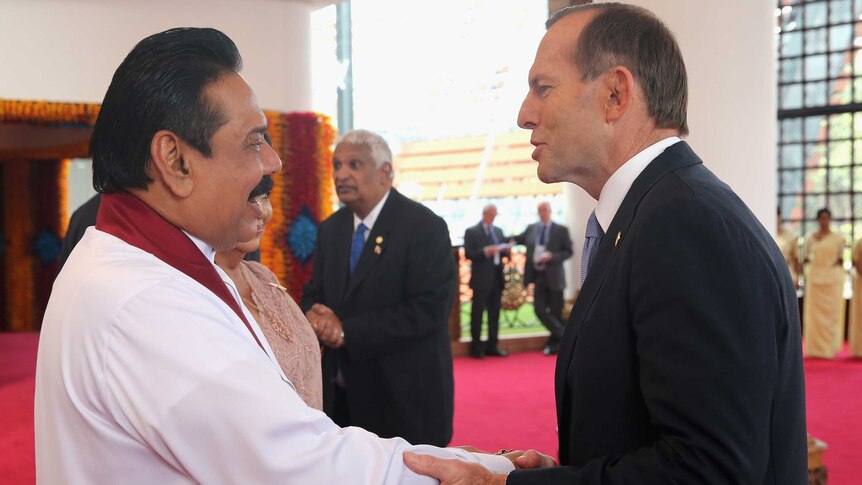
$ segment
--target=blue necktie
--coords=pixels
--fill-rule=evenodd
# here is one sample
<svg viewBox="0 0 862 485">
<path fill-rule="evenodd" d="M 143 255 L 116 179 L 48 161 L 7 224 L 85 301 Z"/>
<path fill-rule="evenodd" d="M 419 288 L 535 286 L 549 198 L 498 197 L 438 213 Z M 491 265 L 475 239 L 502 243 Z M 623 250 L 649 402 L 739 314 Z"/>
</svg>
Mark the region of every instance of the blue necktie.
<svg viewBox="0 0 862 485">
<path fill-rule="evenodd" d="M 538 244 L 544 246 L 546 243 L 546 239 L 547 225 L 543 224 L 541 226 L 541 230 L 539 242 Z"/>
<path fill-rule="evenodd" d="M 582 255 L 580 280 L 582 288 L 594 257 L 601 242 L 604 232 L 599 224 L 594 210 L 589 217 L 586 229 L 585 238 Z"/>
<path fill-rule="evenodd" d="M 350 251 L 349 266 L 350 275 L 352 275 L 357 264 L 365 244 L 365 234 L 367 227 L 361 222 L 357 227 L 352 239 Z"/>
<path fill-rule="evenodd" d="M 488 229 L 488 234 L 490 237 L 493 244 L 499 244 L 499 240 L 493 226 L 489 226 Z"/>
</svg>

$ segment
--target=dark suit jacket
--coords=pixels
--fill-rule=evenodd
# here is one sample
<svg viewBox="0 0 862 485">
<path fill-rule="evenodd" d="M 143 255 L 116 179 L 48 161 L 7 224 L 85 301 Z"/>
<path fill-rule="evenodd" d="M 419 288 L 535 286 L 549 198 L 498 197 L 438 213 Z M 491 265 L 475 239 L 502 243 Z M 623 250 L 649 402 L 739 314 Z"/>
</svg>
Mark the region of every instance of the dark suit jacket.
<svg viewBox="0 0 862 485">
<path fill-rule="evenodd" d="M 804 388 L 797 300 L 788 269 L 772 238 L 733 191 L 714 176 L 684 142 L 673 145 L 651 163 L 635 181 L 606 232 L 566 328 L 557 361 L 556 386 L 561 465 L 555 469 L 512 472 L 508 484 L 805 484 L 807 455 Z"/>
<path fill-rule="evenodd" d="M 566 286 L 564 269 L 562 263 L 573 255 L 571 239 L 567 227 L 555 223 L 551 221 L 545 248 L 553 254 L 552 259 L 545 263 L 545 283 L 550 289 L 558 291 L 564 290 Z M 535 272 L 533 262 L 534 254 L 537 241 L 537 232 L 542 226 L 540 221 L 529 226 L 523 234 L 515 237 L 517 242 L 526 246 L 525 279 L 525 284 L 535 283 Z"/>
<path fill-rule="evenodd" d="M 323 355 L 324 410 L 331 413 L 333 407 L 334 379 L 339 364 L 347 384 L 351 423 L 386 437 L 400 436 L 413 443 L 447 444 L 451 438 L 454 396 L 451 348 L 448 329 L 448 318 L 456 288 L 456 269 L 446 223 L 428 209 L 392 189 L 370 233 L 352 277 L 348 275 L 349 252 L 353 230 L 353 213 L 344 207 L 320 223 L 311 279 L 304 288 L 302 306 L 306 311 L 315 303 L 322 303 L 333 309 L 343 324 L 346 346 L 337 350 L 325 347 Z"/>
<path fill-rule="evenodd" d="M 465 257 L 471 261 L 471 276 L 469 285 L 473 289 L 490 289 L 495 282 L 501 281 L 494 273 L 502 275 L 503 267 L 502 260 L 500 265 L 494 266 L 494 256 L 486 256 L 484 252 L 484 247 L 493 244 L 492 239 L 486 234 L 482 222 L 478 224 L 470 227 L 465 232 L 464 241 Z M 500 228 L 496 226 L 491 226 L 493 231 L 497 233 L 499 244 L 506 241 Z"/>
</svg>

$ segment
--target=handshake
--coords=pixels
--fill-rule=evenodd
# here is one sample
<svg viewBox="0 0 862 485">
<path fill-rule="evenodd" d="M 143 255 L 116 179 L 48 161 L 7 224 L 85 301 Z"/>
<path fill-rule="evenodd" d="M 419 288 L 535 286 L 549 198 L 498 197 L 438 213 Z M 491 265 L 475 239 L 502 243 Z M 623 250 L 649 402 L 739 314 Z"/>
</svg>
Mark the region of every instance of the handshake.
<svg viewBox="0 0 862 485">
<path fill-rule="evenodd" d="M 441 485 L 501 485 L 506 483 L 507 478 L 505 474 L 494 473 L 477 463 L 469 463 L 455 459 L 449 459 L 439 458 L 431 455 L 406 452 L 404 456 L 404 462 L 410 469 L 419 474 L 429 476 L 439 480 Z M 523 469 L 544 468 L 557 466 L 556 460 L 535 450 L 522 451 L 518 450 L 501 450 L 495 454 L 508 458 L 516 469 Z M 469 446 L 459 447 L 472 453 L 488 453 Z"/>
</svg>

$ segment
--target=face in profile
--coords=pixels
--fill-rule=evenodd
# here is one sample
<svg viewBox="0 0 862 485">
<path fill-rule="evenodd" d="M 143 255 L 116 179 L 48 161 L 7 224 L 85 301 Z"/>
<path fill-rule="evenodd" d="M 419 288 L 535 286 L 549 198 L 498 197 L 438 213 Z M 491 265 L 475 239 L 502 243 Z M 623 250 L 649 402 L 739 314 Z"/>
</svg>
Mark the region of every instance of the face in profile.
<svg viewBox="0 0 862 485">
<path fill-rule="evenodd" d="M 249 196 L 264 174 L 275 173 L 281 169 L 281 162 L 277 154 L 264 140 L 267 122 L 251 89 L 237 73 L 228 73 L 208 86 L 205 92 L 209 101 L 222 109 L 226 121 L 211 138 L 212 156 L 208 158 L 187 144 L 183 144 L 183 153 L 192 171 L 194 188 L 190 196 L 193 201 L 199 232 L 206 233 L 203 239 L 212 243 L 216 250 L 226 250 L 235 247 L 239 241 L 248 241 L 256 237 L 259 226 L 259 217 L 249 210 Z"/>
<path fill-rule="evenodd" d="M 566 181 L 576 183 L 581 182 L 595 170 L 593 166 L 600 158 L 595 150 L 601 145 L 602 129 L 604 125 L 602 97 L 598 80 L 584 82 L 581 78 L 581 72 L 572 58 L 572 51 L 581 32 L 591 18 L 592 14 L 581 13 L 569 15 L 560 20 L 550 28 L 541 42 L 529 74 L 529 91 L 522 104 L 518 117 L 518 125 L 522 128 L 532 130 L 531 142 L 535 147 L 532 158 L 538 162 L 537 174 L 539 179 L 546 183 Z"/>
<path fill-rule="evenodd" d="M 241 242 L 237 245 L 237 249 L 244 253 L 249 253 L 257 250 L 260 246 L 261 239 L 265 231 L 266 227 L 271 220 L 273 215 L 272 205 L 269 196 L 269 192 L 255 197 L 247 202 L 248 209 L 256 222 L 256 229 L 254 237 L 249 240 Z"/>
<path fill-rule="evenodd" d="M 340 201 L 355 212 L 362 212 L 370 210 L 389 188 L 389 172 L 392 166 L 388 163 L 384 163 L 381 167 L 377 167 L 370 148 L 363 144 L 356 144 L 343 142 L 337 145 L 333 154 L 333 176 L 336 193 Z"/>
</svg>

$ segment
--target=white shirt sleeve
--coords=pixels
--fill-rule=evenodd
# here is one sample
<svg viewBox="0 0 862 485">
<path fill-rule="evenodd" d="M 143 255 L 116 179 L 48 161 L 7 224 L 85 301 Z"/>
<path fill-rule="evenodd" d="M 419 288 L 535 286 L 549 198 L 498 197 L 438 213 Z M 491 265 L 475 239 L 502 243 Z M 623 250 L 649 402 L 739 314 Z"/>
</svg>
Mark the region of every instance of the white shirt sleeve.
<svg viewBox="0 0 862 485">
<path fill-rule="evenodd" d="M 362 484 L 436 484 L 436 480 L 413 473 L 402 463 L 405 450 L 480 463 L 496 472 L 508 473 L 513 468 L 508 459 L 499 456 L 475 454 L 459 449 L 445 449 L 412 445 L 400 438 L 384 439 L 357 427 L 339 428 L 324 413 L 307 407 L 225 304 L 211 303 L 208 295 L 192 292 L 187 285 L 167 288 L 156 286 L 125 301 L 116 314 L 113 333 L 105 350 L 103 398 L 107 415 L 134 440 L 153 451 L 171 468 L 199 483 L 228 485 L 240 483 L 281 484 L 339 483 Z"/>
</svg>

